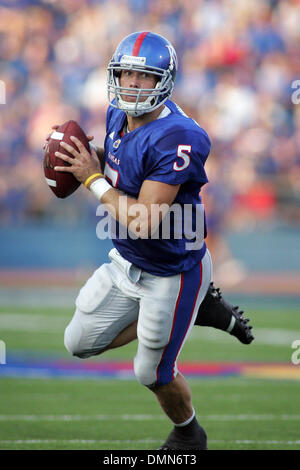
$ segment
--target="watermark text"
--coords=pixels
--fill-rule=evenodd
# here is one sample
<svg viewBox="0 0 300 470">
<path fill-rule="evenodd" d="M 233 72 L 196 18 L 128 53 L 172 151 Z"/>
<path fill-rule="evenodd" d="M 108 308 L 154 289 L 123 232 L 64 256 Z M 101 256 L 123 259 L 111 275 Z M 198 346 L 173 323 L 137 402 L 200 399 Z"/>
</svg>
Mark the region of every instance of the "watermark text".
<svg viewBox="0 0 300 470">
<path fill-rule="evenodd" d="M 144 204 L 138 203 L 128 205 L 126 196 L 119 199 L 119 204 L 117 212 L 113 205 L 99 205 L 95 214 L 101 218 L 97 225 L 96 230 L 97 237 L 102 240 L 107 238 L 116 239 L 138 239 L 185 240 L 185 250 L 198 250 L 202 247 L 204 238 L 204 208 L 203 204 L 185 204 L 181 205 L 177 203 L 171 205 L 165 204 L 151 204 L 150 207 Z"/>
<path fill-rule="evenodd" d="M 292 355 L 291 358 L 292 363 L 295 365 L 299 365 L 300 363 L 300 340 L 294 340 L 291 346 L 295 350 Z"/>
<path fill-rule="evenodd" d="M 300 80 L 298 79 L 299 80 L 294 80 L 291 85 L 292 88 L 296 90 L 292 93 L 291 99 L 292 103 L 296 105 L 300 103 Z"/>
</svg>

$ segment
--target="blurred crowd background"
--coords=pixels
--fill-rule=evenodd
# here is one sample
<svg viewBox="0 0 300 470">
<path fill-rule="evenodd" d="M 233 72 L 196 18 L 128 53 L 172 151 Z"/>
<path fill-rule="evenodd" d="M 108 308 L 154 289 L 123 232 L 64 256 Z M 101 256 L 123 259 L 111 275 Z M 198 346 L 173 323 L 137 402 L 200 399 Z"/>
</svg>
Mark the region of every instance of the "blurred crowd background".
<svg viewBox="0 0 300 470">
<path fill-rule="evenodd" d="M 0 0 L 0 79 L 6 86 L 6 104 L 0 104 L 0 227 L 27 222 L 81 223 L 95 216 L 95 202 L 82 187 L 67 200 L 56 200 L 43 179 L 42 161 L 44 140 L 52 125 L 71 119 L 77 120 L 88 134 L 94 135 L 96 145 L 103 145 L 107 104 L 106 85 L 106 67 L 119 41 L 132 31 L 149 30 L 162 34 L 174 44 L 179 60 L 179 71 L 173 99 L 208 132 L 213 144 L 207 167 L 210 183 L 203 191 L 212 245 L 222 243 L 217 236 L 229 229 L 257 228 L 261 225 L 282 223 L 294 226 L 300 222 L 300 106 L 291 96 L 300 96 L 292 86 L 300 77 L 300 0 L 292 0 L 36 0 Z"/>
</svg>

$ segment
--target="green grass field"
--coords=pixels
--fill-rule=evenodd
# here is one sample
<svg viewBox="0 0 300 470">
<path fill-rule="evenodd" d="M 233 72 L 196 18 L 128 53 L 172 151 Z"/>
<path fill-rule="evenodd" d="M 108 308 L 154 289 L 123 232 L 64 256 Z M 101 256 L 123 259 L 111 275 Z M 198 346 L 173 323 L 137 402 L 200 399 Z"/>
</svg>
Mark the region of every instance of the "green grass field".
<svg viewBox="0 0 300 470">
<path fill-rule="evenodd" d="M 164 415 L 151 392 L 133 380 L 83 379 L 48 378 L 42 379 L 0 377 L 0 449 L 157 449 L 173 426 Z M 300 380 L 253 378 L 241 376 L 188 379 L 192 390 L 194 406 L 200 422 L 207 431 L 210 449 L 300 449 Z M 298 310 L 290 308 L 270 310 L 253 308 L 248 312 L 254 326 L 255 342 L 249 346 L 241 345 L 235 338 L 212 329 L 195 327 L 181 354 L 179 363 L 185 361 L 215 361 L 282 362 L 290 364 L 292 352 L 291 342 L 300 338 L 300 320 Z M 8 356 L 10 352 L 30 353 L 34 356 L 49 356 L 61 359 L 71 359 L 63 346 L 63 331 L 73 313 L 71 309 L 0 307 L 0 339 L 5 342 Z M 106 359 L 133 360 L 137 343 L 133 343 L 121 349 L 108 352 L 102 356 L 88 361 L 100 361 Z"/>
</svg>

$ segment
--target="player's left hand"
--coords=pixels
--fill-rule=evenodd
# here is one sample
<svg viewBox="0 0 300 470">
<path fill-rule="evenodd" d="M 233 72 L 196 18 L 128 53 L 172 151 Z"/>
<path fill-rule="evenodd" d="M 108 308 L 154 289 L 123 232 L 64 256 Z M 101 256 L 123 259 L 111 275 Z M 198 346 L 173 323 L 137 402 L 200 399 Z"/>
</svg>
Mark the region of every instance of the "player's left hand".
<svg viewBox="0 0 300 470">
<path fill-rule="evenodd" d="M 71 165 L 72 166 L 57 166 L 53 169 L 57 171 L 67 172 L 71 172 L 75 176 L 77 180 L 84 184 L 87 178 L 95 173 L 101 173 L 101 169 L 99 160 L 97 155 L 93 147 L 90 154 L 86 149 L 79 139 L 74 136 L 70 137 L 70 138 L 77 148 L 77 150 L 70 145 L 64 142 L 60 143 L 61 147 L 70 153 L 74 158 L 68 156 L 61 152 L 56 152 L 55 155 Z"/>
</svg>

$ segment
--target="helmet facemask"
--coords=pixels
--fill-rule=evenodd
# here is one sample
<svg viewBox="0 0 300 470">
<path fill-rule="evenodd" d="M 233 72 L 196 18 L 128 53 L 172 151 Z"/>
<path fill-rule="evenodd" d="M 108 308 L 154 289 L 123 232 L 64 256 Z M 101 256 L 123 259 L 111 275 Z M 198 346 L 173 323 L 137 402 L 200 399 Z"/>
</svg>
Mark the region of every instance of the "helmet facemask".
<svg viewBox="0 0 300 470">
<path fill-rule="evenodd" d="M 121 109 L 131 116 L 136 117 L 143 115 L 145 113 L 152 112 L 164 103 L 171 94 L 174 86 L 174 83 L 170 71 L 155 67 L 141 67 L 134 65 L 124 65 L 119 62 L 115 62 L 111 61 L 108 67 L 108 81 L 107 79 L 108 97 L 109 103 L 114 107 Z M 127 70 L 147 73 L 152 74 L 158 78 L 155 88 L 128 88 L 120 86 L 120 78 L 122 70 Z M 122 96 L 132 96 L 136 97 L 135 102 L 130 102 L 123 99 Z M 140 97 L 146 97 L 145 101 L 140 101 Z M 115 104 L 111 95 L 116 99 Z"/>
</svg>

